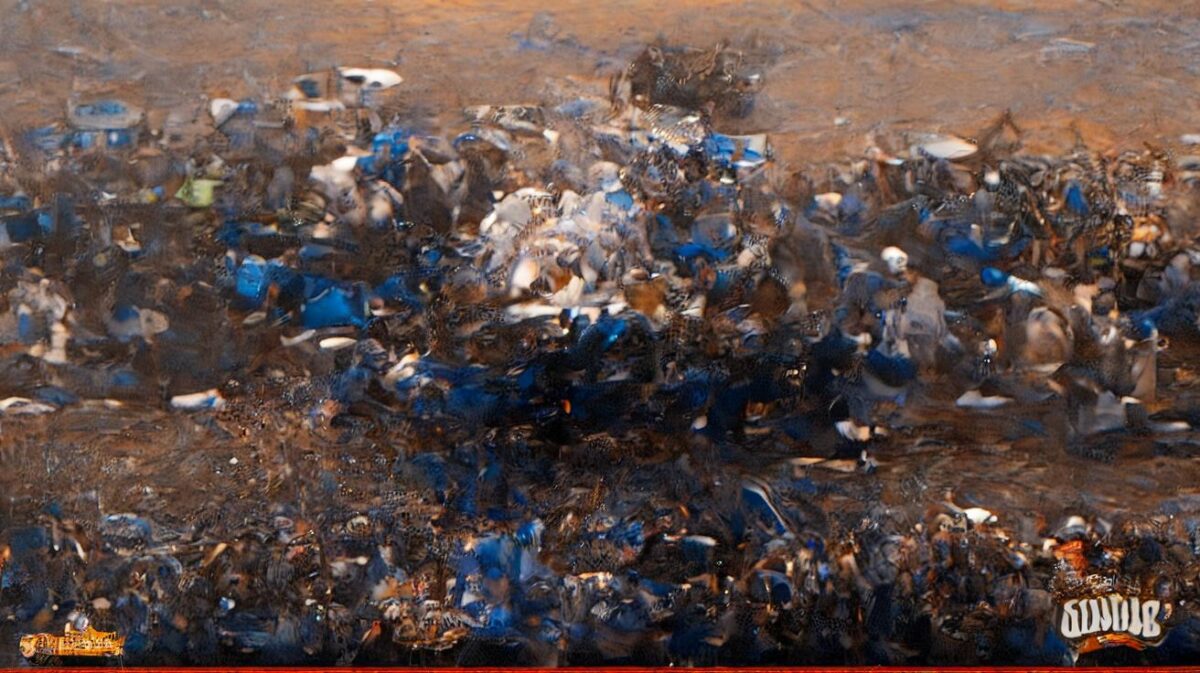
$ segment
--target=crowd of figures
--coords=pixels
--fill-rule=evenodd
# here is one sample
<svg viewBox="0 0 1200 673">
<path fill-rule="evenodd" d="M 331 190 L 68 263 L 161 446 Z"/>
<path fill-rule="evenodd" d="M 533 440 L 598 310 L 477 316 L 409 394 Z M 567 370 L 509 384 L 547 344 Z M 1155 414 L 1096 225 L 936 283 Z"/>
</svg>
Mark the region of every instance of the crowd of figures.
<svg viewBox="0 0 1200 673">
<path fill-rule="evenodd" d="M 34 476 L 66 464 L 92 487 L 88 498 L 49 492 L 9 507 L 3 522 L 0 617 L 21 633 L 54 627 L 73 610 L 126 636 L 126 662 L 562 664 L 1065 663 L 1077 653 L 1058 628 L 1056 609 L 1098 576 L 1120 577 L 1136 593 L 1167 604 L 1158 648 L 1100 652 L 1103 661 L 1174 661 L 1200 652 L 1189 604 L 1199 597 L 1200 502 L 1186 492 L 1157 505 L 1012 511 L 929 486 L 955 482 L 953 462 L 890 481 L 886 466 L 915 452 L 987 453 L 972 428 L 1001 421 L 1007 451 L 1053 455 L 1076 470 L 1059 478 L 1086 481 L 1089 469 L 1147 453 L 1187 463 L 1196 452 L 1194 370 L 1181 366 L 1200 336 L 1196 177 L 1200 162 L 1155 148 L 1046 157 L 1023 154 L 1018 122 L 1004 113 L 972 139 L 940 134 L 877 139 L 860 157 L 824 167 L 779 166 L 766 137 L 719 131 L 749 112 L 765 79 L 751 56 L 724 46 L 704 50 L 651 46 L 605 89 L 539 105 L 478 106 L 437 132 L 390 113 L 403 81 L 391 71 L 349 68 L 300 77 L 280 100 L 212 100 L 203 114 L 150 128 L 137 107 L 113 100 L 72 107 L 65 123 L 5 137 L 0 172 L 1 442 L 45 436 L 51 448 L 4 452 Z M 163 495 L 91 446 L 45 429 L 74 415 L 100 424 L 126 414 L 180 429 L 165 449 L 150 428 L 145 452 L 167 451 L 168 471 L 206 493 L 203 503 Z"/>
</svg>

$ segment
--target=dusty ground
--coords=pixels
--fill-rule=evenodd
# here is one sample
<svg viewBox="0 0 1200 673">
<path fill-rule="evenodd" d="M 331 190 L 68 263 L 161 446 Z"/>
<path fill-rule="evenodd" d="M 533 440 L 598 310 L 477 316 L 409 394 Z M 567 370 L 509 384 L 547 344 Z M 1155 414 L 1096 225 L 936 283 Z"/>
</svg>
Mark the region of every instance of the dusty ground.
<svg viewBox="0 0 1200 673">
<path fill-rule="evenodd" d="M 405 100 L 414 107 L 437 110 L 473 103 L 544 101 L 562 96 L 565 78 L 606 77 L 648 41 L 661 37 L 676 43 L 707 45 L 721 38 L 760 50 L 771 58 L 765 93 L 747 126 L 772 133 L 782 158 L 793 162 L 863 150 L 865 134 L 873 130 L 951 130 L 970 134 L 1007 107 L 1027 130 L 1030 147 L 1059 147 L 1075 139 L 1068 127 L 1076 123 L 1088 141 L 1099 144 L 1173 143 L 1181 133 L 1200 130 L 1200 88 L 1196 84 L 1200 47 L 1200 7 L 1161 0 L 947 1 L 854 0 L 662 2 L 615 0 L 602 3 L 567 0 L 539 13 L 537 3 L 462 1 L 415 3 L 385 2 L 152 1 L 104 2 L 24 0 L 6 3 L 0 15 L 0 113 L 8 124 L 30 124 L 58 116 L 67 97 L 115 92 L 155 109 L 197 103 L 201 94 L 261 95 L 277 93 L 292 74 L 333 64 L 392 65 L 407 78 Z"/>
</svg>

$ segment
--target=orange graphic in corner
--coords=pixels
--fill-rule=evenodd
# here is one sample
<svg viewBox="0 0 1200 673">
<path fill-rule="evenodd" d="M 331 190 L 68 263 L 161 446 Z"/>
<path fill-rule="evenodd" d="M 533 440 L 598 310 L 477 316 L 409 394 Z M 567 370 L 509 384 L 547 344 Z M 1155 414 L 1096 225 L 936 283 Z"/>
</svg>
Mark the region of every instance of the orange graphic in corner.
<svg viewBox="0 0 1200 673">
<path fill-rule="evenodd" d="M 35 663 L 44 664 L 53 663 L 64 658 L 73 657 L 118 657 L 123 655 L 125 638 L 114 632 L 104 632 L 98 631 L 89 625 L 82 630 L 76 630 L 69 622 L 64 628 L 64 632 L 62 636 L 45 633 L 21 636 L 19 647 L 21 655 Z"/>
</svg>

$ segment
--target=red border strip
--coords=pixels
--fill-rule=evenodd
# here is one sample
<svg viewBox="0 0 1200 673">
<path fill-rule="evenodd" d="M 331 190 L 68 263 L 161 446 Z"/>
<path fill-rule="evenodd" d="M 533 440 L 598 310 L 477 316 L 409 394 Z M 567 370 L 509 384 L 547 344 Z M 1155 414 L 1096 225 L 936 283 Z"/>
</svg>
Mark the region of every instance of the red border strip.
<svg viewBox="0 0 1200 673">
<path fill-rule="evenodd" d="M 687 670 L 702 673 L 811 673 L 825 671 L 838 672 L 887 673 L 897 672 L 912 673 L 933 673 L 939 671 L 948 671 L 954 673 L 980 673 L 1001 671 L 1009 673 L 1061 673 L 1065 672 L 1106 673 L 1113 671 L 1151 671 L 1200 673 L 1200 666 L 1134 667 L 1032 667 L 1010 666 L 986 667 L 942 667 L 934 666 L 912 667 L 881 666 L 843 667 L 704 667 L 692 669 L 681 667 L 576 667 L 552 668 L 423 667 L 411 666 L 377 667 L 212 667 L 143 667 L 121 666 L 117 667 L 50 667 L 0 668 L 0 673 L 28 673 L 32 671 L 69 671 L 73 673 L 112 673 L 117 670 L 130 669 L 143 673 L 281 673 L 285 671 L 293 673 L 328 673 L 332 672 L 381 673 L 419 672 L 424 673 L 682 673 Z"/>
</svg>

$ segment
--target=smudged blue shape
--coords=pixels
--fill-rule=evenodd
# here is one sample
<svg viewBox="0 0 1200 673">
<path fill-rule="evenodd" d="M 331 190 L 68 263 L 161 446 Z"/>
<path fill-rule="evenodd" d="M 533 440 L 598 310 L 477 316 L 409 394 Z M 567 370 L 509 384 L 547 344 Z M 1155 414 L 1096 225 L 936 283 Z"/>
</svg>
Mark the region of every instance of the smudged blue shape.
<svg viewBox="0 0 1200 673">
<path fill-rule="evenodd" d="M 864 201 L 854 193 L 844 193 L 839 204 L 839 210 L 843 215 L 843 220 L 847 217 L 856 217 L 866 210 L 866 205 Z"/>
<path fill-rule="evenodd" d="M 489 535 L 475 539 L 474 554 L 478 561 L 480 568 L 486 572 L 499 569 L 509 564 L 511 548 L 501 536 Z"/>
<path fill-rule="evenodd" d="M 674 387 L 678 394 L 677 399 L 679 404 L 687 411 L 694 411 L 702 408 L 709 398 L 709 389 L 707 381 L 697 380 L 688 380 Z"/>
<path fill-rule="evenodd" d="M 502 409 L 502 398 L 498 395 L 487 391 L 477 385 L 460 384 L 451 389 L 446 398 L 447 402 L 446 409 L 448 413 L 473 421 L 485 421 L 498 415 Z"/>
<path fill-rule="evenodd" d="M 514 504 L 520 507 L 525 507 L 529 505 L 530 501 L 522 489 L 512 487 L 510 494 Z"/>
<path fill-rule="evenodd" d="M 50 539 L 47 529 L 41 526 L 13 529 L 9 534 L 8 543 L 14 554 L 19 557 L 28 552 L 49 548 Z"/>
<path fill-rule="evenodd" d="M 424 303 L 420 295 L 409 289 L 408 278 L 405 274 L 398 274 L 390 277 L 374 289 L 375 295 L 386 301 L 400 302 L 412 308 L 422 308 Z"/>
<path fill-rule="evenodd" d="M 0 210 L 28 210 L 32 205 L 30 199 L 26 196 L 20 194 L 15 196 L 0 196 Z"/>
<path fill-rule="evenodd" d="M 991 261 L 995 258 L 992 252 L 982 247 L 967 237 L 959 235 L 948 238 L 945 244 L 945 248 L 950 253 L 971 258 L 983 262 Z"/>
<path fill-rule="evenodd" d="M 706 640 L 713 634 L 713 625 L 702 622 L 683 624 L 672 630 L 668 643 L 668 650 L 673 656 L 683 658 L 695 657 L 701 653 L 713 649 Z"/>
<path fill-rule="evenodd" d="M 608 531 L 607 537 L 626 546 L 634 548 L 641 548 L 644 544 L 644 530 L 641 521 L 627 521 L 619 524 Z"/>
<path fill-rule="evenodd" d="M 59 150 L 66 141 L 68 135 L 51 126 L 36 129 L 28 133 L 27 137 L 31 144 L 43 151 L 48 152 L 53 152 Z"/>
<path fill-rule="evenodd" d="M 721 261 L 725 259 L 730 255 L 729 251 L 711 247 L 700 243 L 690 242 L 679 246 L 675 250 L 675 254 L 686 262 L 690 262 L 703 257 L 715 261 Z"/>
<path fill-rule="evenodd" d="M 832 246 L 837 270 L 837 279 L 840 286 L 844 286 L 845 282 L 853 272 L 854 268 L 854 261 L 847 250 L 843 247 L 834 243 Z"/>
<path fill-rule="evenodd" d="M 755 584 L 751 586 L 752 590 L 765 591 L 767 599 L 776 604 L 785 604 L 791 601 L 793 593 L 793 589 L 786 575 L 778 571 L 764 569 L 755 570 Z"/>
<path fill-rule="evenodd" d="M 516 533 L 516 539 L 519 544 L 525 547 L 535 547 L 540 545 L 541 537 L 544 530 L 544 525 L 539 518 L 524 523 L 519 526 Z"/>
<path fill-rule="evenodd" d="M 495 460 L 491 460 L 483 470 L 479 478 L 486 483 L 497 484 L 503 476 L 503 469 L 499 461 Z"/>
<path fill-rule="evenodd" d="M 901 356 L 888 356 L 878 350 L 873 350 L 867 355 L 866 364 L 868 369 L 886 384 L 895 387 L 916 379 L 917 375 L 917 368 L 914 362 L 908 358 Z"/>
<path fill-rule="evenodd" d="M 1079 183 L 1072 181 L 1068 186 L 1066 193 L 1066 202 L 1069 209 L 1073 212 L 1081 216 L 1087 216 L 1090 211 L 1089 205 L 1081 187 Z"/>
<path fill-rule="evenodd" d="M 577 368 L 582 368 L 591 364 L 590 358 L 598 353 L 603 353 L 613 346 L 625 332 L 627 328 L 626 320 L 604 316 L 594 324 L 583 329 L 579 341 L 572 349 L 572 358 L 578 361 Z"/>
<path fill-rule="evenodd" d="M 714 549 L 714 545 L 709 544 L 708 541 L 696 536 L 685 536 L 680 545 L 683 558 L 690 563 L 699 564 L 707 564 L 711 559 Z"/>
<path fill-rule="evenodd" d="M 114 386 L 125 388 L 136 388 L 139 384 L 139 378 L 136 373 L 130 370 L 117 370 L 112 376 L 111 381 Z"/>
<path fill-rule="evenodd" d="M 812 346 L 810 353 L 810 368 L 809 373 L 804 382 L 805 389 L 810 392 L 822 391 L 836 379 L 833 370 L 842 369 L 850 365 L 850 359 L 857 348 L 857 342 L 847 337 L 838 329 L 834 329 Z"/>
<path fill-rule="evenodd" d="M 105 132 L 105 143 L 107 147 L 114 148 L 127 147 L 133 144 L 134 136 L 131 130 L 123 129 L 111 130 Z"/>
<path fill-rule="evenodd" d="M 703 141 L 704 149 L 709 158 L 721 164 L 726 165 L 732 161 L 733 157 L 737 150 L 737 143 L 733 138 L 719 133 L 712 133 Z"/>
<path fill-rule="evenodd" d="M 330 389 L 330 393 L 333 398 L 344 403 L 352 403 L 360 400 L 367 385 L 373 378 L 374 374 L 364 367 L 352 366 L 335 377 Z"/>
<path fill-rule="evenodd" d="M 645 613 L 636 605 L 628 603 L 619 603 L 609 615 L 605 621 L 606 625 L 618 631 L 627 633 L 641 631 L 646 627 L 647 621 Z"/>
<path fill-rule="evenodd" d="M 793 215 L 791 209 L 787 206 L 783 204 L 780 204 L 775 215 L 775 224 L 780 227 L 788 226 L 793 220 Z"/>
<path fill-rule="evenodd" d="M 19 313 L 18 324 L 18 335 L 20 340 L 26 344 L 31 344 L 37 341 L 36 324 L 31 313 Z"/>
<path fill-rule="evenodd" d="M 429 248 L 422 251 L 419 258 L 420 264 L 424 266 L 435 266 L 440 263 L 443 257 L 443 254 L 441 250 L 437 248 Z"/>
<path fill-rule="evenodd" d="M 225 221 L 218 230 L 215 236 L 217 240 L 229 248 L 235 248 L 240 246 L 244 233 L 241 224 L 235 221 Z"/>
<path fill-rule="evenodd" d="M 465 576 L 468 575 L 478 574 L 483 570 L 477 555 L 473 553 L 461 553 L 456 556 L 454 562 L 454 566 L 460 576 L 464 576 L 457 586 L 462 587 L 465 582 Z"/>
<path fill-rule="evenodd" d="M 1051 628 L 1045 631 L 1045 636 L 1042 642 L 1042 651 L 1045 656 L 1042 660 L 1063 661 L 1072 656 L 1072 649 L 1068 643 L 1062 638 L 1058 634 L 1056 629 Z M 1170 633 L 1168 633 L 1168 639 L 1170 639 Z"/>
<path fill-rule="evenodd" d="M 478 483 L 473 479 L 467 479 L 459 482 L 459 488 L 453 499 L 452 505 L 455 510 L 467 516 L 476 516 L 478 511 L 478 505 L 477 501 L 478 493 Z"/>
<path fill-rule="evenodd" d="M 623 210 L 628 210 L 632 209 L 634 202 L 633 197 L 624 189 L 605 194 L 605 200 L 609 203 Z"/>
<path fill-rule="evenodd" d="M 123 103 L 113 100 L 103 100 L 88 104 L 80 105 L 75 108 L 75 112 L 76 116 L 89 117 L 113 116 L 125 114 L 128 109 Z"/>
<path fill-rule="evenodd" d="M 113 316 L 114 320 L 122 322 L 129 320 L 135 320 L 139 318 L 139 312 L 136 307 L 128 304 L 118 304 L 113 311 Z"/>
<path fill-rule="evenodd" d="M 306 78 L 301 80 L 297 83 L 302 93 L 308 98 L 316 98 L 320 96 L 320 92 L 318 82 L 313 79 Z"/>
<path fill-rule="evenodd" d="M 79 396 L 64 387 L 60 387 L 55 385 L 38 386 L 34 393 L 34 397 L 49 404 L 53 404 L 57 407 L 66 407 L 71 404 L 75 404 L 79 402 Z"/>
<path fill-rule="evenodd" d="M 536 365 L 533 365 L 526 368 L 519 373 L 517 377 L 517 385 L 523 395 L 532 391 L 537 382 L 538 373 L 544 368 Z"/>
<path fill-rule="evenodd" d="M 808 420 L 802 416 L 797 415 L 788 417 L 781 420 L 778 426 L 789 438 L 798 441 L 806 441 L 811 437 L 812 429 Z"/>
<path fill-rule="evenodd" d="M 626 321 L 613 319 L 611 320 L 600 320 L 596 325 L 596 329 L 600 330 L 604 335 L 603 348 L 606 350 L 616 343 L 625 332 L 627 327 Z"/>
<path fill-rule="evenodd" d="M 343 288 L 326 279 L 310 277 L 307 290 L 308 299 L 301 308 L 302 323 L 305 328 L 316 329 L 327 327 L 352 325 L 358 327 L 366 326 L 369 313 L 364 293 L 355 288 Z"/>
<path fill-rule="evenodd" d="M 487 509 L 486 515 L 489 520 L 499 522 L 511 521 L 519 517 L 521 513 L 509 511 L 504 506 L 492 506 Z"/>
<path fill-rule="evenodd" d="M 546 617 L 541 617 L 536 634 L 536 639 L 544 643 L 556 644 L 562 639 L 563 635 L 562 627 L 556 621 Z"/>
<path fill-rule="evenodd" d="M 97 145 L 101 135 L 99 131 L 78 131 L 70 135 L 70 140 L 72 145 L 80 149 L 89 149 Z"/>
<path fill-rule="evenodd" d="M 259 308 L 265 300 L 270 285 L 267 264 L 259 258 L 247 257 L 242 263 L 237 272 L 235 291 L 237 296 L 235 303 L 238 309 L 251 310 Z"/>
<path fill-rule="evenodd" d="M 437 454 L 427 453 L 418 455 L 411 459 L 410 463 L 429 486 L 437 495 L 439 501 L 444 501 L 444 493 L 448 486 L 448 475 L 446 469 L 445 459 Z"/>
<path fill-rule="evenodd" d="M 360 170 L 367 175 L 373 175 L 376 171 L 376 164 L 378 160 L 376 156 L 372 155 L 366 155 L 358 158 L 355 164 L 356 168 Z"/>
<path fill-rule="evenodd" d="M 503 607 L 498 607 L 492 611 L 488 624 L 488 629 L 507 629 L 515 624 L 516 616 L 513 611 Z"/>
<path fill-rule="evenodd" d="M 753 166 L 765 161 L 765 156 L 750 147 L 746 139 L 733 137 L 718 133 L 710 133 L 703 142 L 703 148 L 708 158 L 724 168 L 734 164 L 741 166 Z"/>
<path fill-rule="evenodd" d="M 1009 279 L 1009 274 L 997 268 L 988 266 L 983 268 L 980 273 L 981 280 L 985 286 L 992 287 L 1000 287 L 1006 284 Z"/>
<path fill-rule="evenodd" d="M 798 479 L 793 479 L 792 483 L 792 487 L 801 493 L 808 495 L 817 495 L 820 489 L 810 476 Z"/>
<path fill-rule="evenodd" d="M 661 598 L 669 596 L 677 590 L 678 586 L 674 584 L 665 582 L 657 581 L 653 579 L 639 576 L 635 571 L 631 571 L 630 574 L 631 579 L 636 580 L 638 586 L 652 595 Z"/>
<path fill-rule="evenodd" d="M 1139 338 L 1144 339 L 1151 337 L 1156 328 L 1155 321 L 1149 316 L 1144 314 L 1138 319 L 1132 321 L 1136 333 Z"/>
<path fill-rule="evenodd" d="M 471 132 L 465 132 L 455 137 L 455 138 L 451 143 L 456 150 L 460 150 L 464 145 L 479 142 L 488 142 L 475 133 Z"/>
<path fill-rule="evenodd" d="M 997 257 L 1010 260 L 1015 258 L 1025 251 L 1032 243 L 1033 239 L 1030 237 L 1023 237 L 1009 244 L 995 248 L 989 248 L 989 253 Z"/>
<path fill-rule="evenodd" d="M 395 168 L 409 151 L 412 134 L 411 130 L 400 128 L 390 128 L 382 130 L 373 137 L 371 145 L 371 154 L 360 158 L 356 165 L 367 174 L 375 174 L 379 172 L 395 172 Z M 399 168 L 399 177 L 402 177 L 403 169 Z M 398 176 L 390 174 L 389 179 Z M 388 181 L 394 184 L 393 178 Z"/>
<path fill-rule="evenodd" d="M 817 567 L 818 573 L 818 578 L 822 581 L 828 580 L 832 575 L 832 571 L 828 563 L 823 562 L 819 562 Z"/>
<path fill-rule="evenodd" d="M 1192 290 L 1181 296 L 1173 296 L 1166 299 L 1162 304 L 1150 309 L 1131 313 L 1130 317 L 1134 326 L 1147 321 L 1162 334 L 1170 337 L 1195 334 L 1198 317 L 1200 313 L 1200 295 Z"/>
<path fill-rule="evenodd" d="M 302 259 L 306 261 L 315 261 L 329 256 L 334 254 L 334 249 L 329 246 L 313 243 L 307 243 L 301 247 L 299 254 Z"/>
<path fill-rule="evenodd" d="M 21 243 L 36 239 L 43 235 L 44 231 L 38 211 L 34 211 L 16 216 L 8 217 L 3 220 L 10 241 L 14 243 Z"/>
<path fill-rule="evenodd" d="M 1049 435 L 1044 425 L 1039 421 L 1035 419 L 1024 419 L 1014 423 L 1007 430 L 1004 437 L 1009 441 L 1015 441 L 1027 437 L 1039 436 L 1044 437 Z"/>
<path fill-rule="evenodd" d="M 741 493 L 743 502 L 749 510 L 754 512 L 771 523 L 777 533 L 782 534 L 788 531 L 786 523 L 772 502 L 767 492 L 757 484 L 748 483 L 743 485 Z"/>
<path fill-rule="evenodd" d="M 149 522 L 142 518 L 128 514 L 118 514 L 105 517 L 104 522 L 107 524 L 114 524 L 120 527 L 119 529 L 125 531 L 137 537 L 148 539 L 152 536 L 152 530 Z"/>
</svg>

